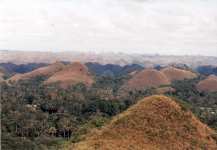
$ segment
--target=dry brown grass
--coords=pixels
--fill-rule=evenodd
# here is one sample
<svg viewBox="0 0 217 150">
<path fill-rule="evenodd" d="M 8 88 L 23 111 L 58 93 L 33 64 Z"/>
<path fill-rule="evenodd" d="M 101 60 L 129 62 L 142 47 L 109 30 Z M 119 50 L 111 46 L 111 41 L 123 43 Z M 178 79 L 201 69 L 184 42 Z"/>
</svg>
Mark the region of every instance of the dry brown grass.
<svg viewBox="0 0 217 150">
<path fill-rule="evenodd" d="M 206 79 L 199 82 L 196 86 L 199 91 L 207 91 L 212 92 L 217 91 L 217 76 L 213 75 L 210 75 L 210 76 L 206 78 Z"/>
<path fill-rule="evenodd" d="M 161 70 L 161 72 L 165 74 L 170 81 L 179 80 L 189 79 L 196 78 L 197 76 L 196 74 L 190 71 L 180 69 L 173 67 L 168 67 Z"/>
<path fill-rule="evenodd" d="M 189 150 L 193 149 L 198 150 L 202 149 L 213 150 L 217 150 L 217 145 L 210 135 L 215 132 L 209 128 L 205 125 L 201 123 L 198 119 L 194 117 L 192 113 L 182 109 L 176 102 L 167 97 L 163 96 L 152 96 L 143 99 L 126 111 L 121 114 L 117 116 L 106 126 L 101 130 L 92 132 L 85 140 L 77 144 L 73 145 L 67 149 L 78 150 Z"/>
<path fill-rule="evenodd" d="M 164 74 L 159 71 L 158 71 L 154 69 L 146 69 L 137 73 L 125 84 L 124 84 L 122 88 L 125 89 L 133 90 L 135 89 L 139 90 L 144 88 L 153 87 L 157 87 L 161 85 L 171 84 L 170 83 L 170 82 Z"/>
<path fill-rule="evenodd" d="M 79 83 L 83 83 L 87 86 L 89 86 L 94 82 L 93 78 L 89 72 L 87 67 L 84 65 L 78 62 L 76 62 L 68 65 L 62 70 L 54 74 L 43 83 L 45 84 L 58 83 L 62 88 L 66 88 L 71 85 Z"/>
<path fill-rule="evenodd" d="M 22 74 L 17 74 L 13 76 L 9 79 L 8 80 L 8 81 L 17 82 L 19 80 L 26 80 L 34 78 L 40 76 L 48 77 L 61 70 L 66 66 L 62 63 L 60 62 L 56 62 L 52 64 L 44 67 L 39 68 L 30 72 Z"/>
</svg>

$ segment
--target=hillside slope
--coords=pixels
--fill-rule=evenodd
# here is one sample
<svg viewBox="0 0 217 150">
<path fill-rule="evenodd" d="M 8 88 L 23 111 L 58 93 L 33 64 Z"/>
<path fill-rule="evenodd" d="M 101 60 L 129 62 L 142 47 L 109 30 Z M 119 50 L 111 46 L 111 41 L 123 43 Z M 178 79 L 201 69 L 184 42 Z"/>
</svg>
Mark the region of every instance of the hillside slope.
<svg viewBox="0 0 217 150">
<path fill-rule="evenodd" d="M 170 81 L 180 80 L 189 79 L 196 78 L 197 76 L 196 74 L 190 71 L 185 70 L 176 68 L 174 67 L 168 67 L 161 70 L 161 72 L 165 74 Z"/>
<path fill-rule="evenodd" d="M 54 74 L 43 83 L 46 85 L 54 83 L 58 83 L 62 88 L 66 88 L 71 85 L 74 85 L 78 83 L 82 83 L 86 85 L 86 86 L 90 86 L 94 81 L 93 78 L 89 72 L 87 67 L 84 65 L 78 62 L 74 62 L 74 63 L 68 65 L 62 70 Z"/>
<path fill-rule="evenodd" d="M 69 149 L 78 150 L 127 150 L 125 149 L 134 150 L 180 150 L 195 149 L 200 150 L 204 149 L 215 150 L 217 149 L 217 145 L 211 135 L 215 132 L 209 128 L 198 120 L 192 113 L 187 111 L 182 107 L 168 97 L 162 96 L 151 96 L 146 98 L 145 98 L 121 114 L 115 117 L 110 123 L 110 124 L 98 131 L 93 132 L 83 141 L 70 147 Z"/>
<path fill-rule="evenodd" d="M 213 75 L 210 75 L 210 76 L 206 78 L 206 79 L 199 82 L 196 86 L 199 91 L 204 91 L 213 92 L 217 91 L 217 76 Z"/>
<path fill-rule="evenodd" d="M 48 77 L 55 73 L 56 72 L 61 70 L 66 66 L 62 63 L 60 62 L 56 62 L 54 63 L 44 67 L 39 68 L 27 73 L 21 74 L 16 74 L 10 78 L 9 77 L 8 81 L 15 82 L 19 81 L 20 80 L 26 80 L 41 76 L 44 77 Z"/>
</svg>

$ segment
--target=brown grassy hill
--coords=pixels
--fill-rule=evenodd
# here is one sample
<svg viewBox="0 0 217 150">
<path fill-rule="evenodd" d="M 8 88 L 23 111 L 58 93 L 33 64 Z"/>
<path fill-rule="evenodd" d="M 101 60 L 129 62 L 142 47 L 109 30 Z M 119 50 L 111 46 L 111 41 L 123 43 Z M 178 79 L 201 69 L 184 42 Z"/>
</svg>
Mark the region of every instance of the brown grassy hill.
<svg viewBox="0 0 217 150">
<path fill-rule="evenodd" d="M 141 150 L 189 150 L 191 149 L 200 150 L 204 149 L 215 150 L 217 149 L 217 145 L 213 137 L 214 131 L 209 128 L 198 120 L 192 113 L 187 111 L 182 107 L 168 97 L 162 96 L 150 96 L 140 101 L 129 109 L 121 114 L 115 117 L 110 123 L 110 124 L 101 129 L 91 133 L 85 140 L 78 143 L 69 148 L 73 150 Z"/>
<path fill-rule="evenodd" d="M 199 91 L 207 91 L 212 92 L 217 91 L 217 76 L 213 75 L 210 75 L 210 76 L 206 78 L 206 79 L 199 82 L 196 86 Z"/>
<path fill-rule="evenodd" d="M 165 74 L 170 81 L 179 80 L 189 79 L 196 78 L 197 76 L 196 74 L 190 71 L 180 69 L 173 67 L 168 67 L 161 70 L 161 72 Z"/>
<path fill-rule="evenodd" d="M 139 72 L 134 75 L 133 76 L 126 84 L 124 84 L 122 88 L 125 89 L 131 89 L 129 90 L 135 89 L 139 90 L 144 88 L 151 87 L 157 87 L 161 85 L 165 85 L 170 84 L 170 82 L 164 74 L 159 71 L 158 71 L 154 69 L 144 69 L 144 70 Z"/>
<path fill-rule="evenodd" d="M 22 80 L 26 80 L 34 78 L 40 76 L 48 77 L 52 75 L 58 71 L 62 70 L 65 66 L 63 63 L 59 62 L 56 62 L 52 64 L 45 67 L 42 67 L 27 73 L 21 74 L 17 74 L 8 79 L 8 81 L 17 82 L 15 81 Z"/>
<path fill-rule="evenodd" d="M 70 64 L 65 67 L 66 68 L 54 74 L 44 82 L 47 86 L 47 84 L 58 83 L 62 88 L 66 88 L 71 85 L 79 83 L 83 83 L 87 86 L 89 86 L 94 82 L 93 78 L 89 72 L 87 67 L 84 65 L 78 62 L 77 62 Z"/>
</svg>

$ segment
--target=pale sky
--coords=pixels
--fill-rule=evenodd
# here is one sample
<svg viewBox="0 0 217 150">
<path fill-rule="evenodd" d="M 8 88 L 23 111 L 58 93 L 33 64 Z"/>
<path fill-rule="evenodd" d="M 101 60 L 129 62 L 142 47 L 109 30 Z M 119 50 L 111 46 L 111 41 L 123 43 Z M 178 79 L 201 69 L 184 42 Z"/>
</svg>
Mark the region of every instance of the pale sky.
<svg viewBox="0 0 217 150">
<path fill-rule="evenodd" d="M 112 51 L 167 54 L 198 55 L 204 55 L 217 56 L 217 0 L 0 0 L 0 49 L 23 50 L 51 50 L 55 51 L 66 50 L 78 50 L 87 51 L 91 50 L 104 51 Z"/>
</svg>

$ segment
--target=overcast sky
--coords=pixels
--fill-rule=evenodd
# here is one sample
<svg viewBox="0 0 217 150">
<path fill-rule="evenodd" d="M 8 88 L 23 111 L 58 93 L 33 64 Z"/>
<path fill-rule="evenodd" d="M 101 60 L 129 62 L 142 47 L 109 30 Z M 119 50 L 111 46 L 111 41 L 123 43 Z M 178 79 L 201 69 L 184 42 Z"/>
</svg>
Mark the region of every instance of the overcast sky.
<svg viewBox="0 0 217 150">
<path fill-rule="evenodd" d="M 139 52 L 148 53 L 171 54 L 194 54 L 217 56 L 217 0 L 0 0 L 0 49 L 27 50 L 78 50 L 87 51 L 91 50 L 106 51 Z"/>
</svg>

